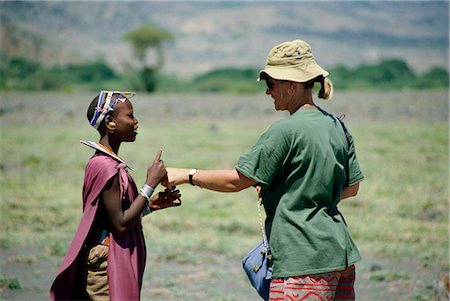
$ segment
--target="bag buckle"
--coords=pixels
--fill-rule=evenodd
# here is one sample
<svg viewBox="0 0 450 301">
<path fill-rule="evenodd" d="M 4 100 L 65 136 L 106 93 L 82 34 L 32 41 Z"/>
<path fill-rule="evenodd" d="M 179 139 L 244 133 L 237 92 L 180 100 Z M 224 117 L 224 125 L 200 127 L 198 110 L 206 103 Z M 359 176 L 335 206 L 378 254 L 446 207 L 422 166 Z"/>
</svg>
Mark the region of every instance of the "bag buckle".
<svg viewBox="0 0 450 301">
<path fill-rule="evenodd" d="M 255 273 L 258 272 L 258 271 L 260 267 L 256 264 L 253 266 L 253 270 Z"/>
</svg>

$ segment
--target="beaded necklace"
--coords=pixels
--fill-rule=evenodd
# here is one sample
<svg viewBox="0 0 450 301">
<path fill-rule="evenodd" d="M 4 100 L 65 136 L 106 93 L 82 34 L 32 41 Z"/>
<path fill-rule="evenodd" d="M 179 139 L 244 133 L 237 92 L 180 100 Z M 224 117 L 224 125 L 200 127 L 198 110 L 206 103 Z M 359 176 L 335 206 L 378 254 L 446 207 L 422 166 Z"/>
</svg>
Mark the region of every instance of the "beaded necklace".
<svg viewBox="0 0 450 301">
<path fill-rule="evenodd" d="M 102 144 L 91 141 L 85 140 L 80 140 L 80 143 L 106 154 L 117 160 L 122 163 L 126 165 L 129 169 L 134 171 L 135 170 L 122 159 L 110 149 L 103 145 Z"/>
</svg>

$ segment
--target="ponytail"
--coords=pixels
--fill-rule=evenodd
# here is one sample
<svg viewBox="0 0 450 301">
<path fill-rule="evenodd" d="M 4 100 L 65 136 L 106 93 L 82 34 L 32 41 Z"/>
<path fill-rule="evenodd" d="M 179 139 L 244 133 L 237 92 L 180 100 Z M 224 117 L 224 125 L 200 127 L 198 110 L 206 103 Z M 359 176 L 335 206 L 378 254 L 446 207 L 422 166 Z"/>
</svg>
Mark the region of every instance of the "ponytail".
<svg viewBox="0 0 450 301">
<path fill-rule="evenodd" d="M 331 80 L 326 77 L 321 77 L 320 84 L 321 84 L 321 88 L 319 92 L 318 97 L 327 100 L 331 100 L 333 95 L 333 85 Z"/>
<path fill-rule="evenodd" d="M 305 89 L 311 89 L 314 87 L 314 83 L 317 82 L 321 84 L 321 88 L 318 94 L 319 98 L 327 100 L 331 100 L 331 99 L 333 95 L 333 85 L 330 79 L 321 75 L 307 82 L 303 83 Z"/>
</svg>

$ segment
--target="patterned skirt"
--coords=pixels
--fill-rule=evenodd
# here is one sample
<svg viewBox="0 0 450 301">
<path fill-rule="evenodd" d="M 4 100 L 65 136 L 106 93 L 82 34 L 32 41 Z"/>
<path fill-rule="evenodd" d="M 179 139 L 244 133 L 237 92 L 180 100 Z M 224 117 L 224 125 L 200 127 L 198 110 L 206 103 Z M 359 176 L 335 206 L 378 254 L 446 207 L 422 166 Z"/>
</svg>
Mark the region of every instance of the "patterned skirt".
<svg viewBox="0 0 450 301">
<path fill-rule="evenodd" d="M 270 301 L 341 301 L 355 301 L 355 295 L 354 287 L 355 279 L 355 266 L 353 265 L 345 269 L 340 271 L 296 277 L 291 277 L 280 279 L 272 279 L 270 289 Z"/>
</svg>

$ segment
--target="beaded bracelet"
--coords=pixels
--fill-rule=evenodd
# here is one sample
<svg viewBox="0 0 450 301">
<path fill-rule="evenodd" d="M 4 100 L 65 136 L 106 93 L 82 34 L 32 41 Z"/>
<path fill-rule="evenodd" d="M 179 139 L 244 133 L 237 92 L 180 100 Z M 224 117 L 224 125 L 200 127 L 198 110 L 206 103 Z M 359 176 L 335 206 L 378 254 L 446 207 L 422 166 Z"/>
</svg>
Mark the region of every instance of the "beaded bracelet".
<svg viewBox="0 0 450 301">
<path fill-rule="evenodd" d="M 148 204 L 149 203 L 146 203 L 143 209 L 142 213 L 142 217 L 147 215 L 151 213 L 152 213 L 152 211 Z"/>
</svg>

